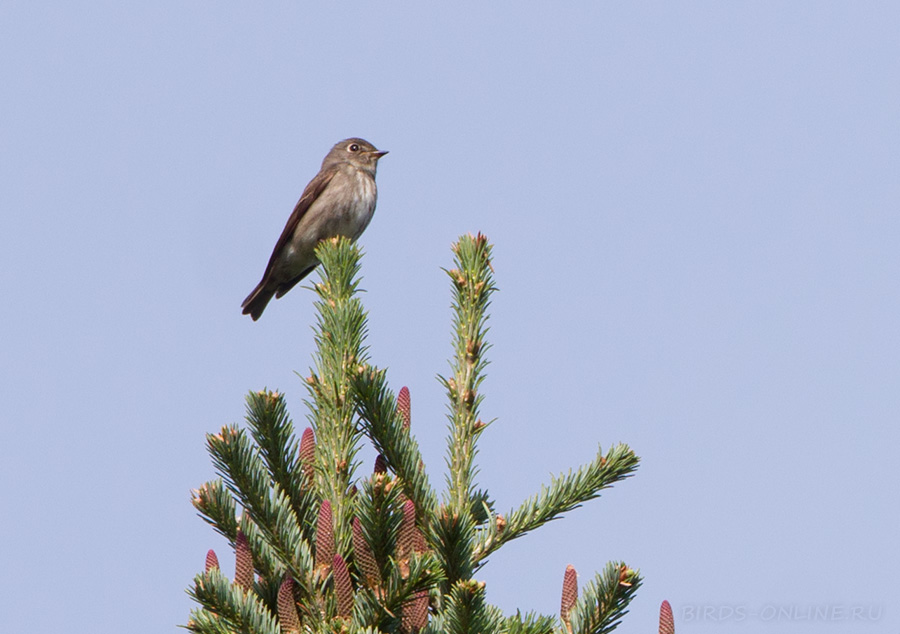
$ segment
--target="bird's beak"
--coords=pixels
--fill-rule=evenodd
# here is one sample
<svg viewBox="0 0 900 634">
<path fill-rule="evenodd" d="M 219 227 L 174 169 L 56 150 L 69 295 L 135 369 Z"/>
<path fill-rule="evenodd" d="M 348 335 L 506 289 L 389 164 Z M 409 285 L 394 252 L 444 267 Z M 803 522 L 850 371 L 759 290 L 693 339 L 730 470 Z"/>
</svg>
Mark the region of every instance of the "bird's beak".
<svg viewBox="0 0 900 634">
<path fill-rule="evenodd" d="M 375 160 L 379 159 L 385 155 L 388 154 L 388 151 L 387 151 L 376 150 L 369 153 L 377 159 Z"/>
</svg>

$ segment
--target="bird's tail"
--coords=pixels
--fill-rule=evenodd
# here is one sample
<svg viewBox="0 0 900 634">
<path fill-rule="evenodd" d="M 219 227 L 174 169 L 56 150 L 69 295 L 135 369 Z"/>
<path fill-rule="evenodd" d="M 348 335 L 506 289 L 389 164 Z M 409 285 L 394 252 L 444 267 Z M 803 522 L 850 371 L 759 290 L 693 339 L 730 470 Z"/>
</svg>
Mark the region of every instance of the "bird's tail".
<svg viewBox="0 0 900 634">
<path fill-rule="evenodd" d="M 249 314 L 254 321 L 258 320 L 276 291 L 267 286 L 266 281 L 264 278 L 242 303 L 242 314 Z"/>
</svg>

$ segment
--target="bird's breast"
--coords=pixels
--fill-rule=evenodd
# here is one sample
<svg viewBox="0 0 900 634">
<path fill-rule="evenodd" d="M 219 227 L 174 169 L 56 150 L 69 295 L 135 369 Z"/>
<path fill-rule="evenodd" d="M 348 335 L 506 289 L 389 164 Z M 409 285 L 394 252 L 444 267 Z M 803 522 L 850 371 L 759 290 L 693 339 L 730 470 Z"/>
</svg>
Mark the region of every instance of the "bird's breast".
<svg viewBox="0 0 900 634">
<path fill-rule="evenodd" d="M 296 241 L 314 243 L 320 240 L 339 235 L 345 236 L 354 240 L 358 238 L 371 220 L 377 200 L 377 189 L 373 178 L 360 170 L 349 168 L 337 173 L 307 212 L 295 231 Z"/>
<path fill-rule="evenodd" d="M 364 172 L 354 169 L 352 173 L 340 175 L 345 177 L 339 185 L 339 201 L 335 206 L 337 212 L 332 219 L 335 224 L 330 228 L 331 232 L 349 237 L 354 240 L 358 238 L 367 226 L 373 215 L 377 199 L 377 189 L 374 179 Z"/>
</svg>

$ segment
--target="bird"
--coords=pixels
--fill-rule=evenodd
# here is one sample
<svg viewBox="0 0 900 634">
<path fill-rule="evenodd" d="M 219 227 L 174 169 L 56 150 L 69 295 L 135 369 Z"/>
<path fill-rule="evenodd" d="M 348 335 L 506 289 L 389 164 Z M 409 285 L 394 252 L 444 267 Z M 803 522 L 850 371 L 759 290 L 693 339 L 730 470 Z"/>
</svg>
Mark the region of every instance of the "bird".
<svg viewBox="0 0 900 634">
<path fill-rule="evenodd" d="M 375 180 L 378 161 L 387 153 L 361 138 L 349 138 L 335 144 L 325 157 L 317 175 L 308 183 L 287 222 L 275 246 L 260 282 L 242 303 L 242 314 L 249 314 L 254 321 L 258 320 L 272 297 L 280 298 L 311 272 L 319 264 L 314 250 L 320 241 L 340 236 L 344 236 L 355 242 L 371 221 L 377 203 L 377 190 Z"/>
</svg>

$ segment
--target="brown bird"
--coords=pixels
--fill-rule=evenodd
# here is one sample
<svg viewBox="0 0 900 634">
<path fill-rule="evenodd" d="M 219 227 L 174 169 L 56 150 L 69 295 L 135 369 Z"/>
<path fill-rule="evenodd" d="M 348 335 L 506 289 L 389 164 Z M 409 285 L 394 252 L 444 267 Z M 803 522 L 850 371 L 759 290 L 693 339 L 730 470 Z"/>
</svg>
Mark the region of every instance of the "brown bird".
<svg viewBox="0 0 900 634">
<path fill-rule="evenodd" d="M 242 304 L 243 314 L 250 314 L 254 321 L 259 318 L 272 297 L 280 298 L 313 270 L 319 263 L 315 255 L 315 248 L 320 241 L 337 236 L 345 236 L 355 241 L 367 227 L 374 213 L 377 197 L 375 178 L 378 160 L 388 152 L 379 150 L 361 138 L 350 138 L 336 144 L 325 157 L 319 172 L 305 188 L 275 246 L 261 281 Z"/>
</svg>

